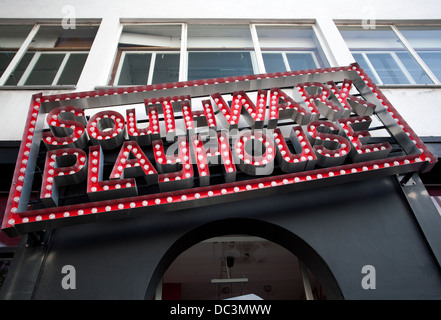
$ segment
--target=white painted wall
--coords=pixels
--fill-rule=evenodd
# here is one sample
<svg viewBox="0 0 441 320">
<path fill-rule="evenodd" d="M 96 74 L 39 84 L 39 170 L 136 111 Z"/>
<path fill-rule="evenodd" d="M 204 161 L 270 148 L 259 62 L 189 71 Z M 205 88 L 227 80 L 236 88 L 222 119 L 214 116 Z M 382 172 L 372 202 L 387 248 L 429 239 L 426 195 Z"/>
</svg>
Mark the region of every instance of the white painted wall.
<svg viewBox="0 0 441 320">
<path fill-rule="evenodd" d="M 395 89 L 389 89 L 383 88 L 381 90 L 386 96 L 392 104 L 411 127 L 419 136 L 441 136 L 441 88 L 413 89 L 409 88 Z"/>
<path fill-rule="evenodd" d="M 263 23 L 284 22 L 313 22 L 321 45 L 327 56 L 331 66 L 348 65 L 354 61 L 343 39 L 333 21 L 352 21 L 359 24 L 363 19 L 370 23 L 375 22 L 407 20 L 441 21 L 441 1 L 437 0 L 413 1 L 409 0 L 394 1 L 374 0 L 367 1 L 353 0 L 349 2 L 324 0 L 308 1 L 278 0 L 252 0 L 247 1 L 227 0 L 164 0 L 160 1 L 154 0 L 99 0 L 95 1 L 85 0 L 18 0 L 12 1 L 0 0 L 0 22 L 18 19 L 28 19 L 34 22 L 60 22 L 67 16 L 74 16 L 77 20 L 102 21 L 78 84 L 76 91 L 94 90 L 95 86 L 106 86 L 108 82 L 122 28 L 120 22 L 212 22 L 224 23 L 229 22 L 259 22 Z M 441 116 L 438 105 L 441 97 L 441 88 L 429 89 L 382 89 L 389 99 L 420 136 L 441 136 L 441 127 L 437 123 Z M 7 90 L 0 90 L 0 140 L 21 140 L 27 111 L 31 95 L 37 91 Z M 57 91 L 44 91 L 43 94 L 57 93 Z"/>
<path fill-rule="evenodd" d="M 63 8 L 72 5 L 78 18 L 120 17 L 126 19 L 178 19 L 182 20 L 193 19 L 245 19 L 249 20 L 272 19 L 314 19 L 320 17 L 325 17 L 335 19 L 353 19 L 357 20 L 373 16 L 377 19 L 440 19 L 441 2 L 434 0 L 424 0 L 420 1 L 406 0 L 373 0 L 367 1 L 363 0 L 339 1 L 320 0 L 308 1 L 278 0 L 239 0 L 190 0 L 186 1 L 172 0 L 164 0 L 160 1 L 152 0 L 74 0 L 22 0 L 10 1 L 0 0 L 1 6 L 0 18 L 11 18 L 16 16 L 20 18 L 55 19 L 64 17 Z"/>
</svg>

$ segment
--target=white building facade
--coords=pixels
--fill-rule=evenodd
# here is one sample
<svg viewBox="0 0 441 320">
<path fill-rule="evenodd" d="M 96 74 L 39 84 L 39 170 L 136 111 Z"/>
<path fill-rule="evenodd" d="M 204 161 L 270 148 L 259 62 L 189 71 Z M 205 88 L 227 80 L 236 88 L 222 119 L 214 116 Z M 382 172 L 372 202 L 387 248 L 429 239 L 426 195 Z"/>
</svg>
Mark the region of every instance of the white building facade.
<svg viewBox="0 0 441 320">
<path fill-rule="evenodd" d="M 358 63 L 435 156 L 439 159 L 441 152 L 440 100 L 441 95 L 441 3 L 437 1 L 354 1 L 336 4 L 326 1 L 220 1 L 195 0 L 187 1 L 166 0 L 88 1 L 19 0 L 0 2 L 0 148 L 5 150 L 3 164 L 7 167 L 18 151 L 27 122 L 29 103 L 34 94 L 49 96 L 226 77 L 343 67 Z M 51 246 L 45 254 L 55 256 L 51 266 L 45 261 L 28 269 L 39 275 L 25 288 L 20 285 L 23 270 L 15 267 L 1 297 L 22 299 L 155 298 L 209 299 L 230 297 L 233 287 L 218 287 L 217 296 L 208 293 L 213 283 L 229 283 L 217 280 L 208 284 L 194 273 L 189 275 L 184 272 L 194 268 L 193 259 L 200 264 L 200 272 L 209 267 L 209 262 L 198 259 L 218 250 L 229 278 L 235 261 L 238 269 L 245 257 L 253 256 L 243 248 L 252 248 L 273 259 L 263 270 L 249 269 L 250 274 L 271 273 L 274 267 L 287 263 L 271 283 L 256 282 L 251 291 L 262 297 L 286 299 L 341 298 L 367 299 L 416 298 L 418 290 L 429 290 L 422 298 L 441 298 L 441 275 L 436 271 L 441 262 L 441 246 L 436 235 L 440 216 L 417 217 L 429 246 L 421 244 L 412 222 L 405 217 L 397 242 L 368 260 L 370 251 L 387 239 L 381 225 L 392 226 L 396 215 L 407 210 L 401 201 L 395 184 L 387 180 L 357 185 L 353 191 L 347 184 L 335 194 L 327 188 L 317 192 L 329 200 L 344 192 L 366 192 L 364 215 L 360 220 L 343 215 L 344 210 L 359 210 L 347 199 L 329 209 L 341 213 L 347 228 L 327 216 L 320 228 L 326 229 L 335 246 L 327 246 L 327 240 L 310 231 L 316 223 L 313 216 L 297 220 L 284 215 L 258 219 L 242 230 L 234 226 L 235 210 L 215 228 L 228 227 L 232 230 L 211 233 L 213 222 L 196 210 L 197 219 L 183 220 L 179 230 L 174 223 L 170 236 L 183 241 L 183 247 L 200 244 L 176 260 L 182 265 L 171 265 L 180 253 L 173 242 L 168 243 L 166 221 L 157 220 L 158 229 L 146 223 L 145 229 L 159 234 L 157 249 L 147 248 L 146 252 L 172 249 L 174 256 L 158 254 L 158 260 L 144 258 L 149 271 L 144 274 L 134 272 L 140 280 L 131 291 L 98 282 L 99 275 L 83 273 L 88 285 L 80 282 L 76 291 L 60 289 L 51 275 L 59 273 L 59 267 L 69 263 L 81 269 L 91 259 L 104 264 L 115 246 L 131 248 L 115 254 L 113 260 L 128 261 L 144 248 L 138 243 L 136 222 L 121 227 L 121 238 L 129 233 L 135 240 L 130 244 L 109 242 L 98 249 L 99 238 L 108 239 L 115 225 L 77 228 L 79 236 L 71 238 L 68 232 L 53 233 Z M 439 169 L 437 164 L 432 171 L 415 180 L 415 185 L 427 201 L 420 205 L 410 191 L 403 191 L 416 215 L 430 207 L 437 215 L 441 210 Z M 360 285 L 362 266 L 371 265 L 387 270 L 388 291 L 370 291 Z M 298 231 L 285 248 L 294 253 L 299 248 L 299 260 L 264 239 L 270 232 L 277 233 L 278 227 L 265 229 L 266 220 Z M 24 240 L 11 244 L 4 238 L 1 245 L 4 254 L 24 264 L 33 244 Z M 428 270 L 426 275 L 411 275 L 418 272 L 418 263 L 400 262 L 421 251 Z M 381 123 L 370 128 L 373 139 L 382 142 L 392 137 Z M 294 292 L 284 276 L 292 271 L 291 264 L 295 265 L 296 279 L 301 289 Z M 194 237 L 199 241 L 188 241 L 186 226 L 193 223 L 204 231 Z M 368 197 L 386 197 L 389 191 L 392 195 L 383 212 Z M 356 270 L 334 257 L 343 257 L 352 254 L 361 267 Z M 409 233 L 409 253 L 394 250 L 400 240 L 406 238 Z M 358 235 L 356 230 L 373 221 L 379 222 L 365 235 Z M 70 256 L 66 248 L 78 246 L 85 256 Z M 138 119 L 147 122 L 147 118 L 141 102 L 136 112 Z M 371 236 L 376 239 L 363 251 L 362 243 Z M 247 213 L 238 221 L 238 226 L 247 226 Z M 393 269 L 401 263 L 404 267 L 395 278 Z M 406 275 L 410 280 L 402 286 L 398 275 Z M 86 250 L 81 246 L 85 238 L 93 244 Z M 273 241 L 283 246 L 289 241 L 274 237 Z M 304 243 L 316 250 L 304 255 Z M 117 267 L 102 272 L 111 278 Z M 3 192 L 3 203 L 7 199 L 10 182 Z M 383 221 L 383 216 L 398 207 L 397 211 Z M 390 252 L 396 254 L 389 263 L 385 258 Z M 432 273 L 435 279 L 433 287 L 428 289 Z M 87 109 L 86 116 L 92 116 L 96 109 Z M 90 238 L 89 232 L 96 232 L 97 238 Z M 231 252 L 227 262 L 225 252 Z M 315 202 L 306 196 L 304 201 Z"/>
<path fill-rule="evenodd" d="M 73 4 L 67 2 L 20 2 L 2 3 L 1 24 L 14 29 L 12 34 L 6 27 L 2 36 L 2 50 L 11 49 L 7 58 L 4 52 L 0 82 L 3 105 L 14 106 L 14 113 L 10 113 L 9 108 L 3 108 L 1 140 L 20 140 L 22 132 L 29 95 L 38 92 L 49 94 L 94 90 L 111 86 L 180 81 L 215 77 L 216 68 L 234 69 L 243 74 L 328 67 L 345 66 L 357 60 L 363 68 L 367 67 L 382 90 L 420 136 L 440 136 L 439 127 L 434 119 L 437 112 L 436 103 L 439 97 L 439 52 L 440 48 L 437 9 L 439 5 L 435 0 L 422 3 L 400 2 L 398 11 L 395 2 L 358 2 L 347 7 L 318 2 L 314 7 L 308 3 L 282 2 L 270 5 L 266 2 L 224 2 L 220 5 L 208 5 L 204 2 L 192 1 L 191 7 L 179 2 L 151 3 L 147 1 L 124 3 L 117 1 L 104 4 L 78 1 Z M 45 68 L 44 56 L 35 67 L 41 53 L 38 49 L 58 54 L 51 67 L 61 71 L 50 76 L 47 80 L 32 81 L 33 68 Z M 62 35 L 63 22 L 66 29 L 75 37 L 86 39 L 77 49 L 74 44 L 61 46 L 54 43 L 35 42 L 59 26 L 53 37 Z M 224 51 L 223 58 L 230 63 L 211 67 L 212 73 L 199 74 L 205 60 L 210 61 L 210 54 L 195 53 L 201 50 L 211 52 Z M 139 79 L 125 83 L 121 73 L 125 56 L 128 63 L 141 64 L 145 62 L 139 72 L 144 74 Z M 63 83 L 62 68 L 81 70 L 72 80 Z M 155 68 L 160 69 L 172 67 L 175 73 L 167 79 L 154 74 Z M 73 55 L 70 65 L 66 54 Z M 245 60 L 233 62 L 245 54 Z M 152 35 L 148 41 L 142 34 Z M 31 59 L 30 54 L 34 51 L 38 53 Z M 155 60 L 159 54 L 163 60 Z M 143 52 L 145 56 L 133 54 Z M 23 27 L 14 28 L 17 24 Z M 218 72 L 216 77 L 223 76 Z M 291 54 L 292 62 L 288 61 Z"/>
</svg>

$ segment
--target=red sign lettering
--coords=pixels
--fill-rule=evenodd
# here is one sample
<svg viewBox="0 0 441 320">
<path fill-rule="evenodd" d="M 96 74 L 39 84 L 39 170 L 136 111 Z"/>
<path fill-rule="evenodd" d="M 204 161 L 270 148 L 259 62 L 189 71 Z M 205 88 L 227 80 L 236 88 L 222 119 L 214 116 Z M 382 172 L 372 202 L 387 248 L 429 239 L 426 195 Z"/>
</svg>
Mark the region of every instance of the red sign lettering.
<svg viewBox="0 0 441 320">
<path fill-rule="evenodd" d="M 193 81 L 49 96 L 35 95 L 32 100 L 3 223 L 3 229 L 10 235 L 59 227 L 71 223 L 88 222 L 102 214 L 115 213 L 108 217 L 119 218 L 130 212 L 130 216 L 142 215 L 147 210 L 176 209 L 233 200 L 238 197 L 223 197 L 231 194 L 251 198 L 274 188 L 287 191 L 366 178 L 365 173 L 386 175 L 428 170 L 435 164 L 436 159 L 358 64 L 344 67 Z M 28 205 L 41 139 L 47 149 L 40 194 L 41 203 Z M 377 117 L 398 144 L 394 148 L 388 143 L 370 143 L 372 117 Z M 61 186 L 77 185 L 89 197 L 87 202 L 64 205 L 70 194 L 60 196 Z M 94 113 L 87 119 L 84 106 L 112 108 Z M 43 130 L 45 122 L 50 130 Z"/>
</svg>

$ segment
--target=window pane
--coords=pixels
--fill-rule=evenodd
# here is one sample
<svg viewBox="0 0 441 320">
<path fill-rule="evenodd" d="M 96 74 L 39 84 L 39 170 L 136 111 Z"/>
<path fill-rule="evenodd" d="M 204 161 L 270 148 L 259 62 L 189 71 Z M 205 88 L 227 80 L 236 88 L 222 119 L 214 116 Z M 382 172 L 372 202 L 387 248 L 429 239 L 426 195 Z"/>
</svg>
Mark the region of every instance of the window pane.
<svg viewBox="0 0 441 320">
<path fill-rule="evenodd" d="M 275 51 L 286 52 L 291 71 L 298 70 L 309 69 L 328 66 L 326 58 L 320 46 L 317 38 L 311 26 L 295 26 L 285 25 L 263 26 L 256 25 L 256 28 L 260 46 L 265 56 L 265 51 Z M 268 73 L 274 68 L 270 65 L 276 62 L 264 57 L 265 68 Z M 286 67 L 282 70 L 276 71 L 286 71 Z M 279 63 L 278 67 L 282 67 Z M 318 62 L 315 61 L 314 56 Z"/>
<path fill-rule="evenodd" d="M 340 27 L 339 29 L 346 43 L 351 50 L 359 49 L 370 50 L 388 49 L 393 50 L 404 50 L 404 48 L 400 42 L 395 34 L 390 27 L 378 27 L 375 29 L 364 29 L 357 27 Z"/>
<path fill-rule="evenodd" d="M 72 53 L 69 58 L 59 79 L 57 85 L 76 85 L 78 81 L 83 68 L 87 58 L 88 53 L 79 53 L 81 54 Z"/>
<path fill-rule="evenodd" d="M 367 56 L 379 76 L 383 82 L 389 84 L 409 84 L 410 82 L 406 77 L 390 53 L 368 53 Z"/>
<path fill-rule="evenodd" d="M 149 72 L 151 60 L 151 53 L 126 53 L 125 56 L 124 61 L 122 66 L 118 83 L 120 85 L 146 85 L 147 83 Z"/>
<path fill-rule="evenodd" d="M 124 26 L 119 42 L 118 48 L 123 52 L 127 52 L 124 59 L 120 59 L 119 63 L 122 64 L 119 78 L 113 82 L 118 85 L 146 85 L 152 83 L 174 82 L 179 80 L 179 69 L 180 55 L 179 50 L 181 46 L 181 25 L 164 24 L 144 25 L 137 24 Z M 153 74 L 149 75 L 153 52 L 156 52 Z M 128 52 L 136 50 L 138 52 Z M 119 66 L 115 65 L 115 69 Z"/>
<path fill-rule="evenodd" d="M 123 29 L 119 42 L 119 47 L 132 47 L 169 48 L 180 48 L 181 42 L 181 25 L 126 25 Z"/>
<path fill-rule="evenodd" d="M 35 53 L 33 52 L 27 52 L 22 58 L 15 69 L 10 75 L 6 83 L 4 84 L 9 85 L 18 85 L 19 82 L 22 76 L 29 64 L 33 57 Z"/>
<path fill-rule="evenodd" d="M 315 35 L 311 26 L 304 26 L 304 27 L 284 25 L 266 26 L 261 26 L 257 25 L 256 28 L 261 48 L 277 48 L 314 49 L 317 47 L 314 39 Z"/>
<path fill-rule="evenodd" d="M 399 30 L 414 49 L 441 49 L 441 27 L 431 26 L 433 27 L 399 27 Z"/>
<path fill-rule="evenodd" d="M 314 69 L 318 67 L 313 58 L 312 54 L 310 53 L 288 53 L 286 54 L 291 70 L 297 70 Z"/>
<path fill-rule="evenodd" d="M 0 77 L 1 77 L 11 61 L 27 36 L 32 28 L 30 25 L 26 26 L 4 25 L 0 25 L 0 50 L 4 50 L 6 51 L 0 51 Z M 14 49 L 12 50 L 7 50 L 8 49 Z"/>
<path fill-rule="evenodd" d="M 188 80 L 234 76 L 254 74 L 253 61 L 254 55 L 252 55 L 253 45 L 250 29 L 248 25 L 189 25 L 188 30 L 188 46 L 189 50 L 188 61 Z M 218 50 L 203 51 L 207 49 L 216 49 Z M 191 50 L 197 48 L 202 51 Z"/>
<path fill-rule="evenodd" d="M 76 26 L 76 29 L 65 29 L 60 25 L 54 26 L 41 26 L 24 56 L 18 64 L 7 81 L 5 85 L 18 85 L 22 77 L 29 65 L 34 55 L 38 51 L 44 51 L 40 49 L 56 49 L 63 53 L 41 53 L 40 57 L 34 66 L 25 82 L 25 85 L 52 85 L 66 54 L 63 52 L 68 52 L 90 48 L 97 32 L 99 26 Z M 85 59 L 87 58 L 87 53 L 77 55 L 72 54 L 67 62 L 58 82 L 58 84 L 76 84 L 83 68 Z"/>
<path fill-rule="evenodd" d="M 188 79 L 191 80 L 235 76 L 253 74 L 254 72 L 250 52 L 189 52 L 188 67 Z"/>
<path fill-rule="evenodd" d="M 156 56 L 153 76 L 152 83 L 155 84 L 160 83 L 177 82 L 179 74 L 179 54 L 173 54 L 157 53 Z"/>
<path fill-rule="evenodd" d="M 431 70 L 434 73 L 438 80 L 440 80 L 441 78 L 441 51 L 431 51 L 433 52 L 425 51 L 417 51 L 417 52 L 422 59 L 423 59 L 426 64 Z"/>
<path fill-rule="evenodd" d="M 262 53 L 263 58 L 265 66 L 266 72 L 270 73 L 275 72 L 282 72 L 286 71 L 286 67 L 284 61 L 283 62 L 283 57 L 281 53 Z"/>
<path fill-rule="evenodd" d="M 34 25 L 0 25 L 0 44 L 2 48 L 14 48 L 18 49 L 26 38 Z"/>
<path fill-rule="evenodd" d="M 353 53 L 353 56 L 356 61 L 361 67 L 368 75 L 372 80 L 376 82 L 378 81 L 376 77 L 367 63 L 362 54 L 357 53 Z"/>
<path fill-rule="evenodd" d="M 253 49 L 253 44 L 250 29 L 248 25 L 188 25 L 188 33 L 187 48 L 238 48 L 242 49 L 244 48 Z"/>
<path fill-rule="evenodd" d="M 0 78 L 6 69 L 11 61 L 15 55 L 16 51 L 0 51 Z"/>
<path fill-rule="evenodd" d="M 441 81 L 441 27 L 399 27 L 399 30 L 414 49 L 439 80 Z"/>
<path fill-rule="evenodd" d="M 25 85 L 51 85 L 66 54 L 41 54 L 32 71 L 25 83 Z"/>
<path fill-rule="evenodd" d="M 410 54 L 390 27 L 378 27 L 375 29 L 362 29 L 358 27 L 339 27 L 340 31 L 348 46 L 353 53 L 366 53 L 372 65 L 384 84 L 406 84 L 419 83 L 424 84 L 429 83 L 433 83 L 418 63 Z M 358 63 L 360 57 L 354 56 Z"/>
<path fill-rule="evenodd" d="M 31 49 L 48 48 L 70 48 L 68 49 L 77 48 L 90 48 L 96 35 L 99 26 L 78 26 L 74 29 L 65 29 L 60 25 L 55 26 L 41 26 L 38 32 L 34 38 L 30 47 Z"/>
<path fill-rule="evenodd" d="M 428 84 L 433 83 L 428 76 L 420 66 L 410 54 L 411 53 L 405 52 L 397 52 L 396 54 L 397 56 L 403 64 L 408 72 L 409 72 L 416 84 Z"/>
</svg>

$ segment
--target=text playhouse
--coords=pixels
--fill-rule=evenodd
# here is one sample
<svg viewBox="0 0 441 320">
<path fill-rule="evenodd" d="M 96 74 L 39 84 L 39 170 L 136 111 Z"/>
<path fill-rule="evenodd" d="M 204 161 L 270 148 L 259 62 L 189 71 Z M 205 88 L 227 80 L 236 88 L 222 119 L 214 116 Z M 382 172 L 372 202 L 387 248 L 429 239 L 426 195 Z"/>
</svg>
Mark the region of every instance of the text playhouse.
<svg viewBox="0 0 441 320">
<path fill-rule="evenodd" d="M 111 89 L 47 96 L 39 94 L 32 97 L 2 227 L 10 235 L 44 230 L 72 224 L 147 214 L 156 211 L 176 210 L 256 197 L 277 192 L 285 192 L 363 179 L 380 175 L 402 174 L 430 170 L 437 160 L 358 64 L 342 67 L 233 77 Z M 83 186 L 88 200 L 66 205 L 59 197 L 60 188 L 73 185 Z M 379 121 L 397 146 L 399 151 L 387 142 L 371 143 L 369 130 L 373 120 Z M 41 174 L 40 203 L 29 204 L 35 174 Z M 41 147 L 47 151 L 43 172 L 38 172 L 35 167 Z M 104 174 L 104 165 L 109 154 L 117 155 L 109 175 Z M 97 109 L 89 118 L 85 112 Z M 144 105 L 142 112 L 133 106 Z"/>
</svg>

